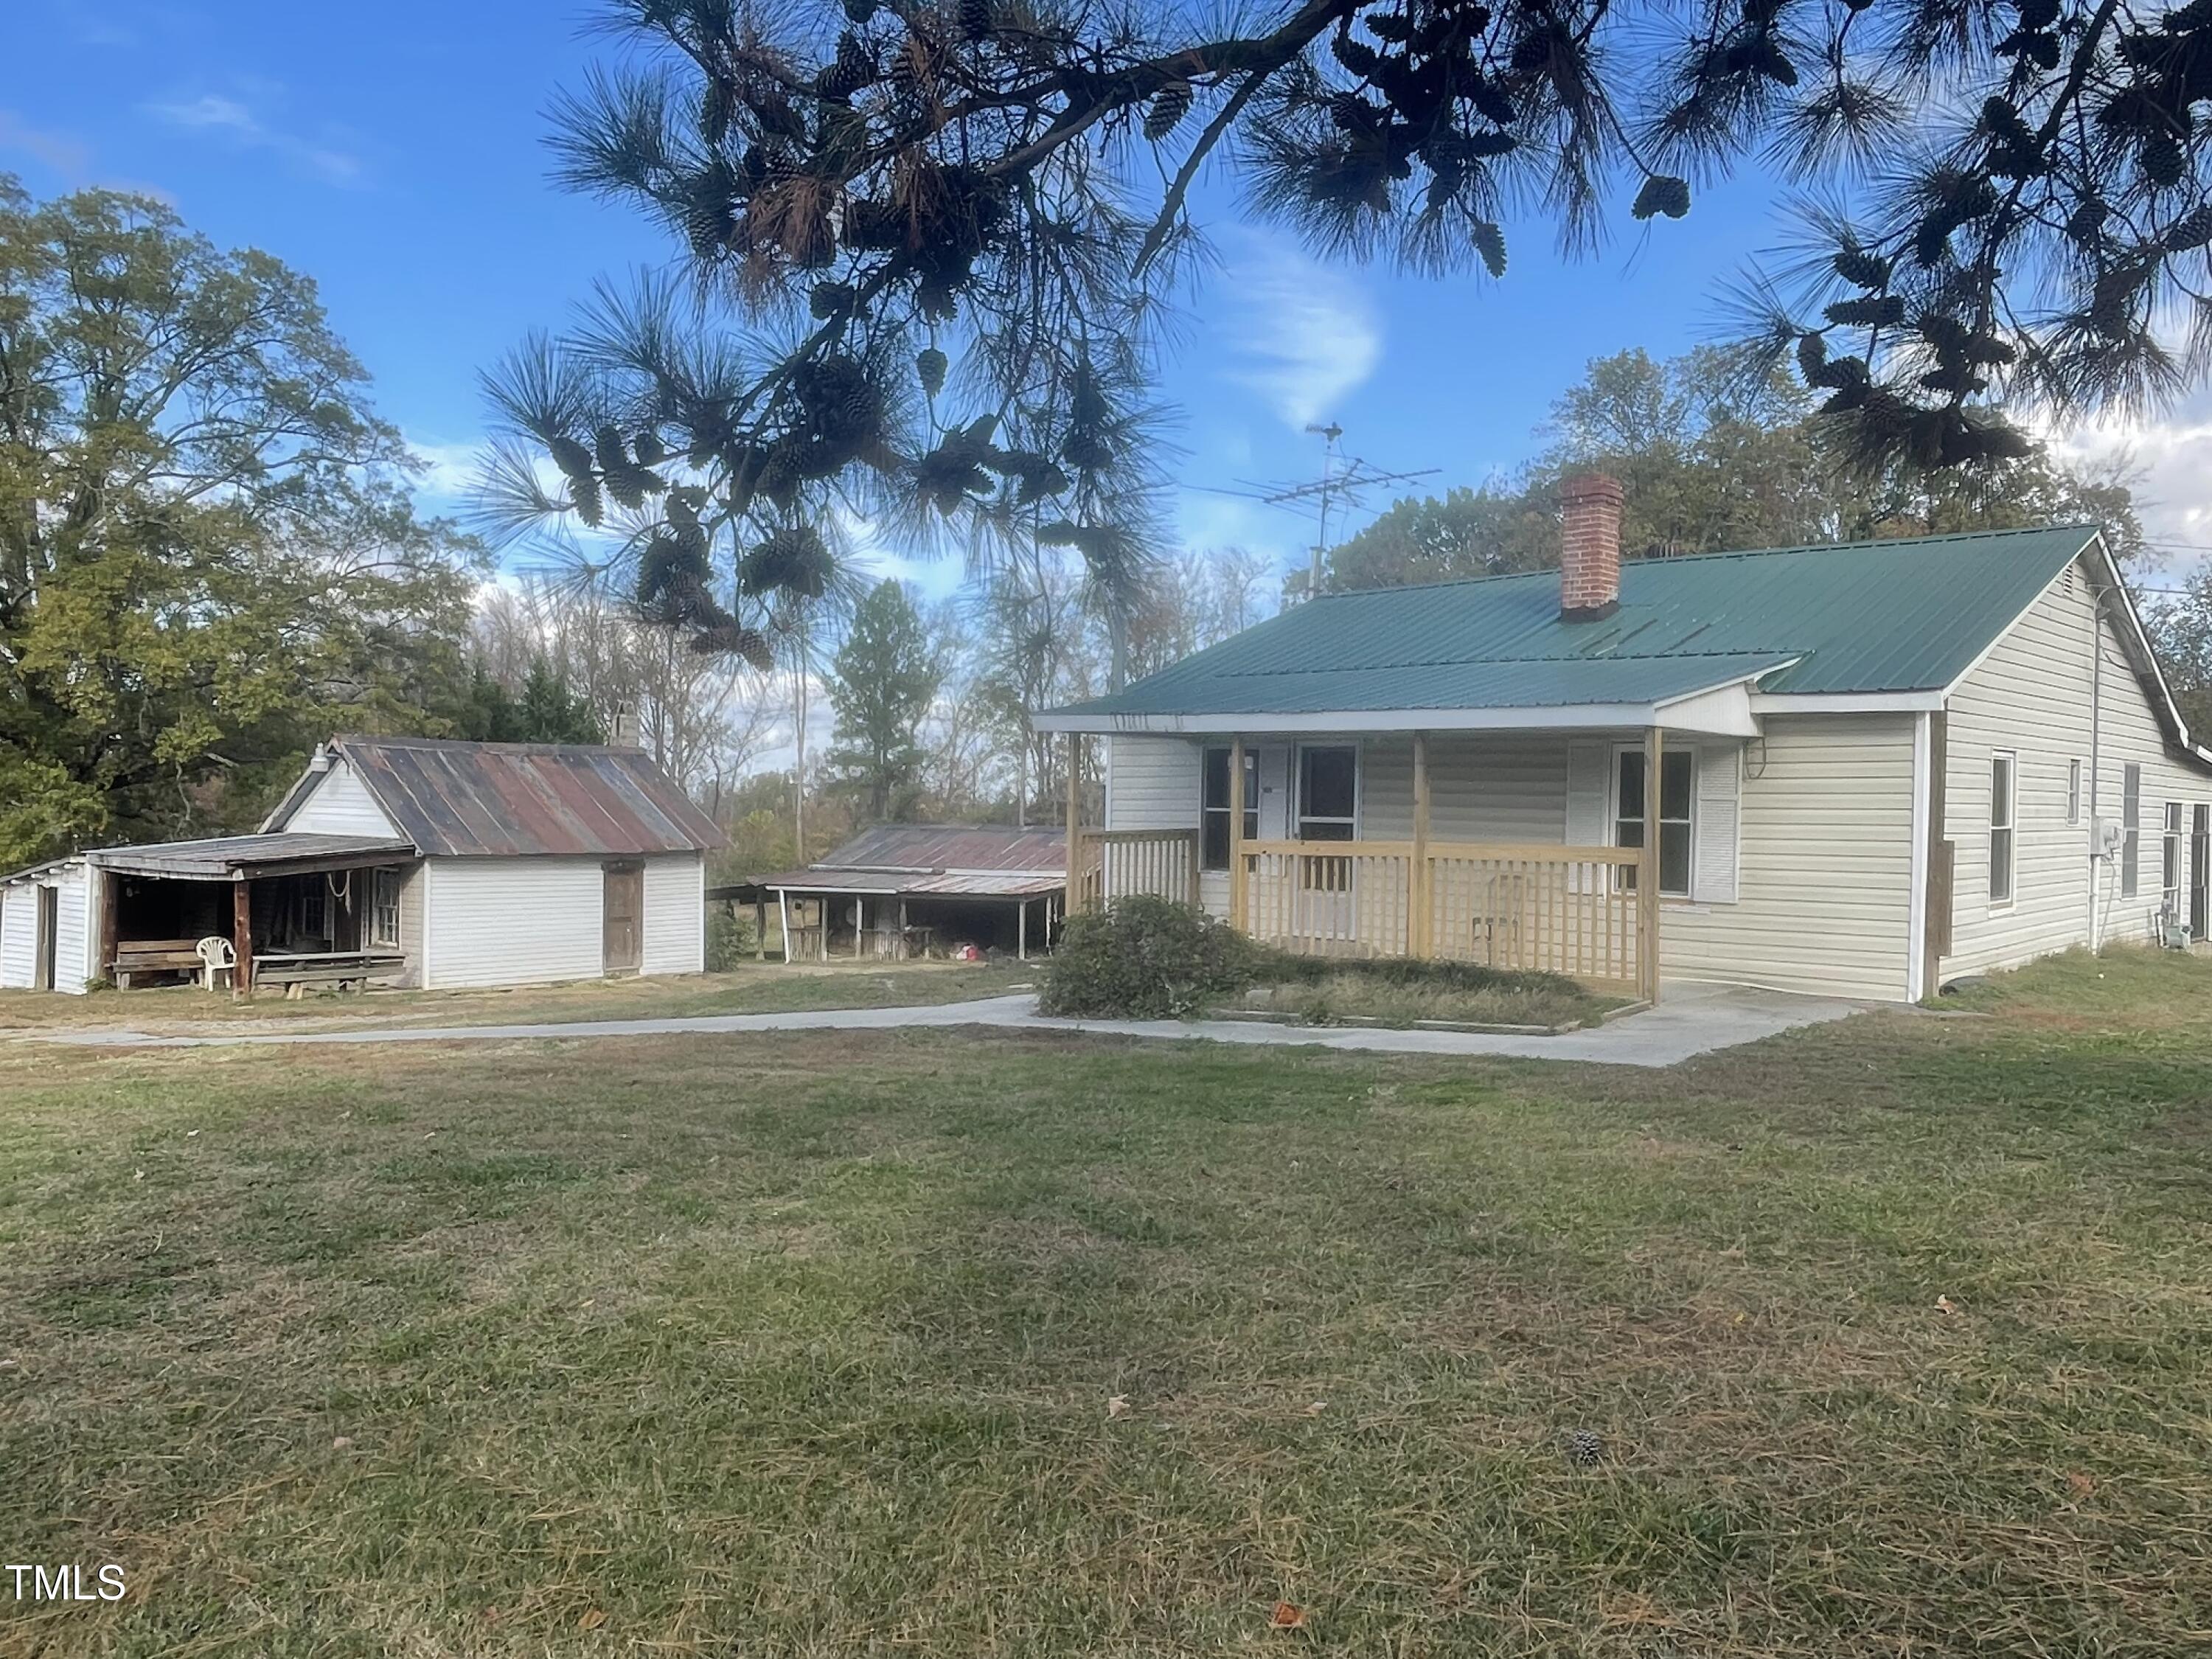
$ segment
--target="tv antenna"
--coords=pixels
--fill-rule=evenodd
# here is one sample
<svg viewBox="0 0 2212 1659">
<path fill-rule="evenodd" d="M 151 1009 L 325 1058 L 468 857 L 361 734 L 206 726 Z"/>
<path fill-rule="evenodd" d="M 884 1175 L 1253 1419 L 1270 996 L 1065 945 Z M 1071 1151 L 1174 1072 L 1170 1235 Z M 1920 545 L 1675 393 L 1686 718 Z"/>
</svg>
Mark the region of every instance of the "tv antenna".
<svg viewBox="0 0 2212 1659">
<path fill-rule="evenodd" d="M 1206 492 L 1237 496 L 1304 514 L 1317 509 L 1318 529 L 1310 557 L 1308 597 L 1319 593 L 1332 517 L 1340 504 L 1358 508 L 1365 506 L 1360 492 L 1370 487 L 1407 483 L 1434 476 L 1440 468 L 1389 472 L 1381 471 L 1362 458 L 1345 456 L 1340 450 L 1344 429 L 1334 420 L 1326 425 L 1308 423 L 1304 431 L 1324 439 L 1323 466 L 1321 477 L 1296 483 L 1267 483 L 1240 480 L 1241 489 L 1191 486 Z"/>
</svg>

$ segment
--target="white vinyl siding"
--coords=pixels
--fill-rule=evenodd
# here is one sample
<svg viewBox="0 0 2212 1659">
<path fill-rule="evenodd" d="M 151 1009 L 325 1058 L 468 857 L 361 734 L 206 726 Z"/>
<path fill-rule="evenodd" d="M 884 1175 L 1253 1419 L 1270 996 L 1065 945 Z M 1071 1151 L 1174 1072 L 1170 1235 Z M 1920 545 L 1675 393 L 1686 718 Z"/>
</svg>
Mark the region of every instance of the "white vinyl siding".
<svg viewBox="0 0 2212 1659">
<path fill-rule="evenodd" d="M 94 949 L 90 908 L 93 874 L 86 865 L 78 864 L 65 871 L 58 884 L 55 989 L 80 994 L 94 974 L 91 960 Z"/>
<path fill-rule="evenodd" d="M 40 889 L 49 888 L 55 891 L 54 990 L 79 994 L 96 972 L 92 959 L 96 945 L 92 935 L 91 910 L 92 875 L 82 860 L 59 864 L 39 878 L 0 890 L 0 988 L 28 988 L 33 985 L 38 968 L 36 958 Z"/>
<path fill-rule="evenodd" d="M 294 832 L 333 834 L 404 839 L 349 763 L 337 758 L 293 813 L 279 828 Z"/>
<path fill-rule="evenodd" d="M 27 881 L 0 890 L 0 988 L 27 988 L 33 983 L 38 907 L 38 888 Z"/>
<path fill-rule="evenodd" d="M 1814 994 L 1902 1001 L 1909 994 L 1914 721 L 1911 714 L 1774 715 L 1765 718 L 1764 737 L 1743 746 L 1735 803 L 1738 829 L 1734 902 L 1667 903 L 1661 920 L 1662 977 L 1730 981 Z M 1701 834 L 1708 819 L 1705 776 L 1731 746 L 1699 745 Z M 1700 878 L 1707 869 L 1707 848 L 1698 848 Z"/>
<path fill-rule="evenodd" d="M 427 985 L 440 989 L 462 986 L 537 982 L 599 977 L 603 967 L 604 905 L 601 858 L 435 859 L 426 860 Z"/>
<path fill-rule="evenodd" d="M 604 858 L 596 857 L 437 859 L 424 861 L 428 880 L 426 913 L 417 925 L 427 930 L 427 985 L 438 989 L 469 985 L 532 983 L 599 977 L 604 969 L 605 914 Z M 695 853 L 647 858 L 641 969 L 648 975 L 703 970 L 703 860 Z M 403 891 L 403 931 L 408 926 Z"/>
<path fill-rule="evenodd" d="M 2212 802 L 2212 776 L 2172 757 L 2154 707 L 2137 680 L 2108 618 L 2098 629 L 2104 652 L 2096 740 L 2092 744 L 2092 602 L 2087 572 L 2077 566 L 2051 587 L 1958 687 L 1949 701 L 1945 833 L 1956 845 L 1952 951 L 1940 963 L 1942 980 L 2019 965 L 2037 957 L 2089 942 L 2092 873 L 2106 940 L 2126 942 L 2152 939 L 2160 903 L 2158 845 L 2162 802 Z M 2009 907 L 1989 907 L 1988 834 L 1992 754 L 2002 750 L 2016 754 L 2014 900 Z M 2119 860 L 2091 860 L 2092 817 L 2120 822 L 2126 768 L 2141 768 L 2142 836 L 2137 894 L 2121 898 Z M 2068 823 L 2075 764 L 2081 776 L 2077 822 Z M 2185 836 L 2181 874 L 2185 896 L 2189 880 Z"/>
<path fill-rule="evenodd" d="M 1114 736 L 1105 739 L 1107 773 L 1106 829 L 1191 830 L 1200 828 L 1203 789 L 1200 742 L 1174 737 Z M 1200 873 L 1200 902 L 1213 915 L 1226 917 L 1229 902 L 1229 879 L 1225 870 Z"/>
<path fill-rule="evenodd" d="M 1558 734 L 1433 733 L 1427 739 L 1431 842 L 1562 842 L 1566 820 L 1566 744 Z M 1368 739 L 1362 759 L 1361 835 L 1370 840 L 1403 840 L 1413 834 L 1412 738 L 1395 735 Z"/>
<path fill-rule="evenodd" d="M 1113 737 L 1106 740 L 1109 784 L 1106 828 L 1110 830 L 1159 829 L 1186 830 L 1198 828 L 1201 792 L 1200 744 L 1178 738 Z"/>
<path fill-rule="evenodd" d="M 647 857 L 644 872 L 644 908 L 641 972 L 647 975 L 704 972 L 704 859 L 698 854 Z M 886 921 L 896 918 L 896 904 L 884 907 Z"/>
</svg>

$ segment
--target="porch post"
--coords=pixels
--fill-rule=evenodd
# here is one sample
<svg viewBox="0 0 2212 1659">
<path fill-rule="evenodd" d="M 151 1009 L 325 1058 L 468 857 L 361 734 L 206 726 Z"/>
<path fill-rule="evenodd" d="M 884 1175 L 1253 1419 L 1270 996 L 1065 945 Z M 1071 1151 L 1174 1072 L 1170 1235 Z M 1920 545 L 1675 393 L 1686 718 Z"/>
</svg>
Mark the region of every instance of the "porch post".
<svg viewBox="0 0 2212 1659">
<path fill-rule="evenodd" d="M 1655 726 L 1646 729 L 1644 748 L 1644 835 L 1638 869 L 1638 980 L 1642 998 L 1656 1003 L 1659 987 L 1659 932 L 1661 921 L 1659 860 L 1662 764 L 1663 748 L 1661 727 Z"/>
<path fill-rule="evenodd" d="M 1230 826 L 1230 919 L 1231 926 L 1241 931 L 1249 931 L 1247 879 L 1243 836 L 1244 812 L 1245 749 L 1242 737 L 1235 738 L 1231 750 Z"/>
<path fill-rule="evenodd" d="M 765 901 L 764 893 L 760 896 L 757 896 L 754 906 L 756 929 L 756 962 L 765 962 Z"/>
<path fill-rule="evenodd" d="M 234 995 L 249 994 L 252 985 L 252 881 L 240 878 L 233 884 L 233 943 L 234 956 L 232 985 Z"/>
<path fill-rule="evenodd" d="M 1072 915 L 1084 907 L 1080 796 L 1080 767 L 1084 746 L 1082 734 L 1070 732 L 1067 742 L 1066 812 L 1066 910 Z"/>
<path fill-rule="evenodd" d="M 1416 731 L 1413 738 L 1413 817 L 1411 863 L 1408 876 L 1408 954 L 1417 959 L 1428 957 L 1433 953 L 1431 876 L 1428 851 L 1431 799 L 1427 763 L 1426 733 Z"/>
<path fill-rule="evenodd" d="M 95 966 L 97 977 L 112 981 L 118 952 L 119 926 L 119 877 L 114 872 L 88 865 L 88 879 L 98 882 L 100 894 L 98 954 Z"/>
</svg>

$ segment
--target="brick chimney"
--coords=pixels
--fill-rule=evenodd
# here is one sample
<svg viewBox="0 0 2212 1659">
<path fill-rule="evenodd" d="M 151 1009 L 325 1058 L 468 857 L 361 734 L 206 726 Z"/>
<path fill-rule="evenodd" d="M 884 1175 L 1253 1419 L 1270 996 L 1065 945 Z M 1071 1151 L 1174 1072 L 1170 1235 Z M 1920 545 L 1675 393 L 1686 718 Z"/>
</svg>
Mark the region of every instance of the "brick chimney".
<svg viewBox="0 0 2212 1659">
<path fill-rule="evenodd" d="M 1591 621 L 1610 617 L 1619 607 L 1622 486 L 1611 477 L 1596 471 L 1571 475 L 1562 481 L 1563 529 L 1561 576 L 1561 617 L 1566 621 Z"/>
</svg>

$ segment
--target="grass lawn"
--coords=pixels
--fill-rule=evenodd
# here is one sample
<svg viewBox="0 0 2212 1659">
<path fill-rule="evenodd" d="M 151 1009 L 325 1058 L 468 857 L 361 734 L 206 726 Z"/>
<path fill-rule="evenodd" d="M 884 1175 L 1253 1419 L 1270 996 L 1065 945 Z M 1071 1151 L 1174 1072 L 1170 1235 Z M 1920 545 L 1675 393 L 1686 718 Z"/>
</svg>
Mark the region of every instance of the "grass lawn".
<svg viewBox="0 0 2212 1659">
<path fill-rule="evenodd" d="M 1169 1655 L 2147 1656 L 2203 1650 L 2212 1627 L 2212 964 L 2141 955 L 2051 963 L 1977 994 L 1981 1019 L 1868 1015 L 1660 1073 L 930 1030 L 364 1049 L 87 1053 L 0 1043 L 0 1543 L 9 1561 L 120 1563 L 131 1588 L 118 1607 L 0 1607 L 0 1652 L 46 1655 Z M 1304 1610 L 1302 1629 L 1268 1628 L 1279 1600 Z"/>
<path fill-rule="evenodd" d="M 361 994 L 320 993 L 292 1002 L 273 990 L 240 1000 L 182 986 L 64 996 L 27 991 L 0 991 L 0 1040 L 16 1031 L 59 1024 L 125 1028 L 153 1034 L 186 1034 L 243 1021 L 278 1021 L 312 1030 L 368 1023 L 450 1025 L 782 1012 L 829 1008 L 938 1004 L 998 995 L 1040 982 L 1041 963 L 864 963 L 747 964 L 725 973 L 585 981 L 559 985 L 424 991 L 377 989 Z"/>
</svg>

